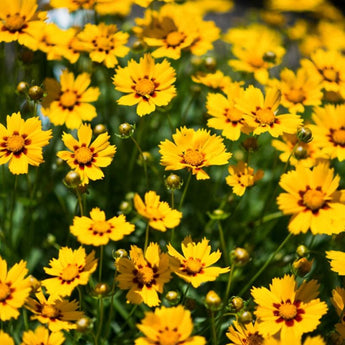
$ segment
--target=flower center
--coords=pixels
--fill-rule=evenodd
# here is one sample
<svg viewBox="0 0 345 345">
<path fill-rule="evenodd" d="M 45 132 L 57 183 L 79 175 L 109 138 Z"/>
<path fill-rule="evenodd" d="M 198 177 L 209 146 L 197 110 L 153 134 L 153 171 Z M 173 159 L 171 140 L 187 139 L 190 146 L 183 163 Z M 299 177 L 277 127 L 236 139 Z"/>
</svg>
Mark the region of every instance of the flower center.
<svg viewBox="0 0 345 345">
<path fill-rule="evenodd" d="M 256 113 L 256 117 L 258 121 L 262 124 L 266 124 L 270 125 L 270 124 L 274 123 L 275 117 L 275 116 L 272 110 L 270 109 L 264 108 L 266 109 L 259 109 Z"/>
<path fill-rule="evenodd" d="M 303 196 L 303 203 L 310 209 L 314 211 L 320 209 L 323 205 L 325 201 L 324 199 L 324 195 L 321 191 L 315 190 L 308 190 Z"/>
<path fill-rule="evenodd" d="M 200 259 L 199 258 L 195 258 L 197 259 L 191 257 L 185 262 L 185 266 L 188 273 L 195 274 L 200 272 L 202 268 L 202 264 Z"/>
<path fill-rule="evenodd" d="M 0 302 L 6 300 L 6 299 L 11 293 L 11 291 L 8 285 L 4 283 L 0 282 Z"/>
<path fill-rule="evenodd" d="M 290 102 L 295 103 L 300 103 L 304 101 L 305 99 L 305 98 L 303 90 L 299 89 L 291 89 L 289 93 L 286 94 L 286 97 Z"/>
<path fill-rule="evenodd" d="M 335 143 L 341 145 L 345 145 L 345 129 L 338 129 L 334 131 L 332 135 L 332 138 Z"/>
<path fill-rule="evenodd" d="M 283 303 L 279 308 L 279 314 L 283 319 L 288 320 L 294 319 L 297 314 L 297 308 L 294 304 L 288 303 Z"/>
<path fill-rule="evenodd" d="M 337 71 L 336 71 L 331 67 L 332 68 L 328 68 L 326 67 L 322 72 L 323 75 L 326 80 L 331 82 L 335 82 L 337 81 L 339 76 Z"/>
<path fill-rule="evenodd" d="M 204 155 L 200 152 L 197 150 L 191 149 L 187 149 L 183 156 L 185 163 L 193 166 L 197 166 L 201 165 L 204 159 Z"/>
<path fill-rule="evenodd" d="M 257 68 L 259 68 L 263 66 L 265 62 L 264 61 L 261 57 L 253 56 L 250 59 L 249 63 L 252 67 Z"/>
<path fill-rule="evenodd" d="M 147 284 L 149 283 L 153 280 L 154 276 L 154 274 L 153 269 L 147 266 L 142 268 L 141 268 L 138 273 L 138 280 L 143 284 Z"/>
<path fill-rule="evenodd" d="M 97 40 L 97 46 L 103 49 L 104 50 L 109 50 L 111 47 L 111 43 L 112 43 L 109 38 L 105 37 L 99 37 Z"/>
<path fill-rule="evenodd" d="M 90 149 L 86 147 L 79 147 L 75 152 L 75 157 L 79 163 L 83 164 L 87 164 L 88 163 L 92 160 L 93 156 L 93 155 Z"/>
<path fill-rule="evenodd" d="M 253 334 L 249 334 L 247 338 L 247 344 L 250 345 L 262 345 L 264 340 L 264 338 L 257 332 Z"/>
<path fill-rule="evenodd" d="M 71 91 L 67 91 L 62 94 L 60 98 L 60 102 L 64 108 L 70 108 L 74 106 L 77 100 L 77 96 L 75 92 Z"/>
<path fill-rule="evenodd" d="M 101 234 L 106 233 L 109 229 L 110 231 L 110 227 L 107 221 L 95 221 L 93 225 L 92 226 L 92 230 L 97 233 Z"/>
<path fill-rule="evenodd" d="M 174 47 L 180 45 L 180 43 L 182 43 L 184 39 L 184 35 L 180 32 L 176 31 L 169 33 L 166 38 L 166 41 L 168 45 Z"/>
<path fill-rule="evenodd" d="M 41 312 L 42 315 L 48 318 L 56 318 L 58 317 L 60 313 L 58 309 L 52 305 L 47 304 L 49 305 L 44 305 Z"/>
<path fill-rule="evenodd" d="M 162 330 L 157 331 L 159 332 L 158 340 L 157 344 L 162 345 L 175 345 L 179 343 L 180 343 L 180 334 L 178 333 L 176 328 L 172 330 L 166 328 Z"/>
<path fill-rule="evenodd" d="M 12 32 L 19 31 L 24 25 L 26 21 L 25 22 L 25 17 L 22 16 L 18 13 L 15 14 L 7 18 L 6 19 L 5 24 L 4 24 L 7 29 Z"/>
<path fill-rule="evenodd" d="M 155 84 L 150 80 L 145 78 L 140 80 L 139 80 L 136 85 L 135 88 L 136 93 L 142 96 L 150 95 L 154 92 L 155 88 Z"/>
<path fill-rule="evenodd" d="M 64 267 L 60 276 L 62 279 L 63 280 L 68 282 L 72 281 L 79 275 L 79 271 L 77 265 L 75 264 L 68 264 L 65 268 Z"/>
<path fill-rule="evenodd" d="M 19 135 L 16 134 L 9 137 L 8 136 L 7 143 L 7 148 L 8 150 L 16 153 L 21 151 L 23 148 L 25 144 L 25 142 L 24 138 L 20 135 Z"/>
<path fill-rule="evenodd" d="M 226 116 L 231 122 L 240 122 L 238 121 L 242 120 L 242 113 L 238 110 L 236 108 L 232 108 L 227 111 Z"/>
</svg>

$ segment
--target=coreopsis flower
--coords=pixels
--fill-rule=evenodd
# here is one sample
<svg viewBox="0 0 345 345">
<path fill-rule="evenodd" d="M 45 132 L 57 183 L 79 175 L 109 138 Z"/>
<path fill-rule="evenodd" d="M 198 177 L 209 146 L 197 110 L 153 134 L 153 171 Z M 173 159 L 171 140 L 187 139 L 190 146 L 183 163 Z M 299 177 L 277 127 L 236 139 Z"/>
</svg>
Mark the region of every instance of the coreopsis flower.
<svg viewBox="0 0 345 345">
<path fill-rule="evenodd" d="M 331 301 L 339 317 L 341 317 L 341 321 L 345 321 L 345 317 L 343 313 L 345 305 L 345 289 L 340 287 L 338 287 L 332 290 L 332 296 Z M 343 272 L 343 268 L 339 268 L 342 270 Z M 330 255 L 332 256 L 333 254 L 331 253 Z M 332 261 L 332 265 L 333 267 L 333 263 Z M 336 273 L 338 271 L 337 269 Z M 327 257 L 330 258 L 332 257 Z"/>
<path fill-rule="evenodd" d="M 83 216 L 81 217 L 76 216 L 73 220 L 73 224 L 70 228 L 71 233 L 76 236 L 79 242 L 83 244 L 97 246 L 105 245 L 110 241 L 119 241 L 126 235 L 128 235 L 134 231 L 135 226 L 132 224 L 126 221 L 126 217 L 122 214 L 118 216 L 106 220 L 105 212 L 96 207 L 91 210 L 90 217 Z"/>
<path fill-rule="evenodd" d="M 297 128 L 302 125 L 302 120 L 299 115 L 291 114 L 286 114 L 276 115 L 280 103 L 281 93 L 277 88 L 268 88 L 265 98 L 260 88 L 256 88 L 251 85 L 247 88 L 243 94 L 243 96 L 238 99 L 235 105 L 236 108 L 244 113 L 244 118 L 248 126 L 253 128 L 253 134 L 258 135 L 265 132 L 269 132 L 273 137 L 277 137 L 285 133 L 293 133 L 297 132 Z"/>
<path fill-rule="evenodd" d="M 340 179 L 338 175 L 334 176 L 334 170 L 330 168 L 325 164 L 321 163 L 316 166 L 311 170 L 300 165 L 297 166 L 295 170 L 282 175 L 279 184 L 287 192 L 279 194 L 277 201 L 280 210 L 285 214 L 293 214 L 288 226 L 289 231 L 294 234 L 305 233 L 310 229 L 313 234 L 327 234 L 338 233 L 345 230 L 345 206 L 342 200 L 343 191 L 337 191 Z"/>
<path fill-rule="evenodd" d="M 1 330 L 0 331 L 0 344 L 5 345 L 15 345 L 13 338 L 11 337 L 6 333 Z"/>
<path fill-rule="evenodd" d="M 22 307 L 31 290 L 30 279 L 24 277 L 28 273 L 28 269 L 26 267 L 26 262 L 22 260 L 18 263 L 8 270 L 7 262 L 0 257 L 0 302 L 1 306 L 0 311 L 0 320 L 5 321 L 9 320 L 13 318 L 17 319 L 19 315 L 18 309 Z"/>
<path fill-rule="evenodd" d="M 314 337 L 307 337 L 303 343 L 303 345 L 327 345 L 321 336 L 316 336 Z M 270 338 L 265 339 L 263 343 L 263 345 L 284 345 L 289 343 L 287 343 L 272 337 L 268 337 Z M 302 341 L 298 341 L 300 342 L 295 342 L 294 345 L 302 345 Z"/>
<path fill-rule="evenodd" d="M 262 178 L 264 173 L 262 170 L 258 170 L 255 174 L 253 168 L 249 167 L 247 163 L 241 161 L 236 165 L 232 166 L 232 165 L 229 166 L 228 171 L 230 175 L 226 177 L 226 183 L 233 188 L 233 193 L 239 196 L 243 195 L 247 187 L 250 187 L 254 185 L 254 183 Z"/>
<path fill-rule="evenodd" d="M 29 47 L 30 49 L 35 48 L 35 41 L 30 34 L 30 31 L 33 25 L 39 21 L 35 16 L 38 5 L 36 0 L 4 0 L 0 2 L 0 42 L 7 42 L 18 41 L 18 43 Z"/>
<path fill-rule="evenodd" d="M 21 116 L 20 112 L 7 115 L 7 129 L 4 125 L 0 124 L 0 166 L 9 162 L 9 169 L 13 175 L 28 173 L 28 165 L 38 166 L 44 162 L 42 152 L 42 148 L 48 144 L 51 137 L 51 130 L 43 131 L 41 121 L 38 117 L 34 117 L 24 120 Z"/>
<path fill-rule="evenodd" d="M 163 307 L 154 309 L 154 312 L 146 312 L 144 318 L 139 325 L 137 324 L 138 329 L 144 334 L 144 337 L 140 337 L 135 340 L 135 345 L 164 345 L 168 344 L 175 345 L 181 344 L 190 345 L 202 345 L 206 344 L 206 339 L 201 336 L 192 336 L 193 325 L 190 311 L 185 309 L 182 305 L 177 305 L 179 306 L 169 308 Z"/>
<path fill-rule="evenodd" d="M 144 202 L 139 195 L 140 194 L 135 194 L 134 199 L 134 205 L 138 213 L 149 221 L 149 226 L 156 230 L 164 232 L 169 228 L 174 228 L 179 225 L 183 214 L 179 210 L 171 209 L 168 203 L 160 200 L 160 196 L 153 191 L 148 191 L 150 192 L 145 193 Z"/>
<path fill-rule="evenodd" d="M 265 337 L 270 335 L 280 337 L 283 344 L 296 344 L 300 343 L 302 334 L 314 331 L 320 322 L 320 318 L 327 312 L 327 304 L 317 299 L 319 284 L 314 280 L 307 282 L 304 281 L 298 289 L 294 276 L 290 275 L 286 275 L 282 278 L 274 278 L 270 285 L 270 289 L 263 287 L 258 288 L 253 287 L 251 291 L 254 301 L 258 305 L 255 313 L 257 317 L 258 331 Z"/>
<path fill-rule="evenodd" d="M 345 160 L 345 119 L 343 115 L 345 110 L 345 105 L 341 104 L 336 106 L 331 104 L 315 108 L 313 113 L 312 118 L 316 125 L 310 125 L 310 129 L 312 130 L 315 141 L 323 154 L 327 155 L 331 159 L 337 158 L 340 161 Z"/>
<path fill-rule="evenodd" d="M 45 345 L 62 345 L 66 339 L 61 331 L 50 333 L 48 329 L 43 326 L 38 326 L 35 330 L 35 331 L 30 330 L 23 333 L 23 336 L 21 345 L 38 345 L 36 344 Z"/>
<path fill-rule="evenodd" d="M 97 116 L 96 110 L 94 106 L 90 104 L 98 99 L 100 92 L 98 87 L 89 87 L 91 80 L 90 75 L 86 73 L 79 74 L 75 79 L 72 72 L 65 70 L 61 73 L 60 82 L 50 78 L 45 80 L 45 87 L 47 94 L 42 103 L 42 114 L 48 117 L 51 122 L 55 125 L 61 125 L 65 124 L 68 129 L 78 129 L 81 125 L 83 121 L 90 121 Z"/>
<path fill-rule="evenodd" d="M 305 0 L 301 1 L 295 0 L 270 0 L 268 4 L 272 9 L 279 11 L 290 11 L 288 12 L 294 11 L 298 12 L 311 11 L 316 10 L 320 4 L 321 5 L 324 1 L 325 0 Z"/>
<path fill-rule="evenodd" d="M 342 276 L 345 275 L 345 252 L 337 251 L 331 250 L 333 251 L 327 251 L 326 253 L 326 257 L 330 260 L 331 268 L 332 270 L 336 272 L 340 275 Z"/>
<path fill-rule="evenodd" d="M 340 52 L 331 50 L 329 51 L 320 49 L 311 54 L 311 60 L 307 60 L 305 59 L 301 61 L 301 65 L 308 70 L 313 74 L 318 75 L 321 79 L 321 85 L 324 90 L 333 92 L 338 93 L 345 99 L 345 58 Z"/>
<path fill-rule="evenodd" d="M 169 255 L 178 260 L 173 266 L 173 270 L 176 275 L 188 282 L 195 288 L 199 287 L 202 283 L 216 280 L 219 275 L 229 271 L 228 267 L 223 268 L 211 266 L 219 260 L 221 256 L 221 252 L 219 250 L 211 253 L 211 247 L 208 240 L 205 237 L 201 242 L 195 243 L 190 237 L 186 237 L 181 244 L 183 255 L 174 249 L 170 243 L 167 247 Z"/>
<path fill-rule="evenodd" d="M 44 267 L 44 272 L 53 277 L 54 278 L 49 278 L 42 281 L 42 285 L 46 288 L 47 292 L 52 299 L 66 296 L 70 296 L 75 287 L 87 284 L 91 275 L 97 269 L 97 259 L 95 259 L 95 252 L 93 251 L 87 255 L 83 246 L 75 250 L 67 247 L 62 247 L 59 251 L 58 259 L 53 258 L 50 262 L 50 267 Z"/>
<path fill-rule="evenodd" d="M 228 329 L 226 335 L 232 342 L 226 345 L 246 345 L 250 344 L 259 345 L 264 345 L 264 339 L 262 335 L 258 331 L 258 323 L 250 323 L 243 325 L 238 322 L 239 321 L 234 321 Z"/>
<path fill-rule="evenodd" d="M 118 15 L 124 17 L 128 16 L 130 13 L 133 2 L 132 0 L 96 0 L 95 10 L 98 14 L 102 15 L 106 15 L 113 14 Z"/>
<path fill-rule="evenodd" d="M 56 299 L 49 297 L 48 300 L 40 289 L 35 295 L 36 298 L 28 298 L 26 302 L 26 308 L 30 310 L 34 315 L 30 318 L 38 320 L 41 324 L 47 324 L 47 327 L 53 332 L 57 332 L 62 330 L 66 330 L 75 329 L 77 327 L 75 322 L 84 316 L 83 312 L 79 311 L 79 304 L 76 300 L 70 301 L 66 299 Z"/>
<path fill-rule="evenodd" d="M 289 165 L 296 166 L 297 164 L 301 164 L 305 167 L 310 168 L 322 162 L 326 162 L 329 160 L 329 156 L 321 151 L 318 146 L 318 141 L 314 139 L 308 143 L 300 142 L 298 139 L 296 134 L 290 134 L 284 133 L 281 137 L 282 140 L 272 140 L 272 146 L 278 150 L 282 152 L 279 156 L 280 160 L 286 163 L 289 159 Z"/>
<path fill-rule="evenodd" d="M 81 184 L 84 185 L 89 183 L 89 179 L 94 180 L 102 179 L 104 175 L 101 169 L 102 167 L 106 167 L 110 165 L 116 150 L 116 145 L 110 145 L 109 140 L 110 137 L 107 132 L 101 134 L 91 143 L 92 135 L 92 130 L 90 126 L 83 124 L 78 130 L 78 140 L 74 139 L 71 134 L 64 133 L 62 139 L 65 145 L 70 151 L 60 151 L 57 153 L 58 157 L 66 161 L 68 165 L 80 175 L 81 179 Z"/>
<path fill-rule="evenodd" d="M 222 135 L 228 139 L 234 141 L 238 140 L 242 132 L 250 133 L 250 129 L 247 125 L 243 116 L 243 112 L 239 110 L 235 107 L 236 101 L 244 91 L 238 83 L 234 83 L 226 87 L 225 92 L 227 97 L 226 97 L 219 93 L 209 93 L 207 96 L 207 102 L 206 106 L 208 114 L 212 116 L 207 120 L 207 126 L 215 129 L 222 130 Z"/>
<path fill-rule="evenodd" d="M 190 128 L 182 127 L 173 134 L 173 142 L 166 140 L 160 143 L 161 165 L 165 166 L 165 170 L 178 170 L 186 168 L 192 172 L 198 180 L 211 178 L 203 169 L 203 168 L 214 165 L 223 165 L 227 163 L 231 156 L 231 153 L 226 152 L 225 146 L 221 137 L 216 135 L 211 135 L 209 131 L 202 129 L 195 130 Z"/>
<path fill-rule="evenodd" d="M 78 34 L 78 37 L 82 43 L 83 50 L 88 51 L 91 60 L 100 63 L 104 63 L 106 67 L 111 68 L 118 64 L 117 57 L 125 57 L 129 51 L 129 48 L 125 46 L 129 38 L 129 34 L 118 30 L 116 25 L 108 25 L 104 23 L 100 23 L 99 25 L 90 24 L 86 24 L 84 30 Z"/>
<path fill-rule="evenodd" d="M 118 104 L 123 105 L 137 105 L 136 111 L 139 116 L 147 115 L 155 111 L 156 106 L 166 106 L 176 94 L 176 90 L 173 84 L 176 80 L 175 71 L 167 60 L 156 64 L 154 60 L 150 54 L 145 54 L 139 61 L 138 63 L 132 59 L 128 63 L 127 67 L 122 68 L 122 67 L 117 68 L 116 73 L 113 78 L 113 84 L 115 85 L 115 89 L 128 94 L 117 100 Z"/>
<path fill-rule="evenodd" d="M 280 80 L 273 81 L 273 83 L 281 92 L 281 104 L 292 113 L 303 113 L 305 109 L 305 106 L 315 106 L 320 105 L 323 95 L 321 91 L 321 79 L 316 75 L 303 68 L 297 70 L 296 74 L 291 70 L 284 68 L 280 74 Z"/>
<path fill-rule="evenodd" d="M 163 292 L 164 284 L 171 280 L 170 258 L 169 258 L 168 254 L 162 253 L 157 243 L 150 243 L 144 254 L 141 249 L 134 245 L 131 246 L 130 253 L 130 259 L 123 257 L 116 261 L 116 266 L 118 273 L 116 280 L 118 281 L 120 289 L 129 290 L 126 296 L 127 300 L 131 303 L 136 304 L 144 303 L 151 307 L 159 305 L 160 301 L 158 294 Z"/>
<path fill-rule="evenodd" d="M 211 73 L 196 73 L 198 74 L 192 76 L 192 80 L 197 83 L 199 83 L 209 87 L 213 89 L 219 89 L 223 91 L 233 84 L 231 79 L 230 76 L 225 76 L 223 72 L 219 70 L 215 71 L 217 72 Z"/>
<path fill-rule="evenodd" d="M 67 0 L 50 0 L 50 5 L 54 8 L 66 8 L 70 11 L 73 12 L 81 9 L 92 10 L 97 0 L 85 0 L 81 1 Z"/>
</svg>

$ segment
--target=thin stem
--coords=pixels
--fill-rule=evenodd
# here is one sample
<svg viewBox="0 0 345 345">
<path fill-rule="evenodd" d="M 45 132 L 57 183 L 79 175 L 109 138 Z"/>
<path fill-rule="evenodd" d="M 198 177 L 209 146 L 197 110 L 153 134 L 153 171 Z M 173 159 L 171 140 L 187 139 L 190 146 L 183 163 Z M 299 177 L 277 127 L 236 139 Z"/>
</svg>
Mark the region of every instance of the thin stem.
<svg viewBox="0 0 345 345">
<path fill-rule="evenodd" d="M 121 333 L 123 329 L 124 329 L 127 324 L 131 325 L 130 324 L 130 319 L 131 317 L 134 313 L 138 306 L 138 304 L 137 304 L 135 305 L 134 305 L 132 309 L 129 314 L 128 314 L 126 319 L 121 328 L 119 333 Z"/>
<path fill-rule="evenodd" d="M 105 333 L 105 337 L 107 340 L 110 330 L 110 326 L 113 315 L 114 305 L 113 306 L 114 298 L 116 283 L 117 271 L 115 268 L 115 271 L 112 286 L 111 294 L 110 307 L 107 324 Z"/>
<path fill-rule="evenodd" d="M 9 221 L 8 233 L 10 246 L 12 247 L 13 243 L 12 244 L 13 237 L 13 233 L 12 229 L 13 225 L 13 217 L 16 199 L 17 188 L 18 182 L 18 175 L 15 175 L 13 191 L 11 204 L 10 208 Z"/>
<path fill-rule="evenodd" d="M 195 93 L 194 93 L 186 107 L 182 114 L 181 119 L 181 126 L 184 125 L 186 118 L 187 115 L 190 108 L 193 103 L 195 97 Z"/>
<path fill-rule="evenodd" d="M 181 197 L 178 209 L 181 210 L 186 194 L 187 191 L 189 186 L 192 174 L 193 173 L 189 173 L 189 176 L 188 176 L 186 184 Z"/>
<path fill-rule="evenodd" d="M 103 296 L 101 296 L 101 298 L 99 300 L 99 312 L 98 316 L 99 322 L 98 328 L 95 339 L 95 344 L 98 345 L 98 341 L 101 333 L 103 323 L 104 307 L 103 300 Z"/>
<path fill-rule="evenodd" d="M 149 224 L 148 222 L 146 228 L 145 232 L 145 236 L 144 249 L 144 255 L 148 246 L 149 238 Z"/>
<path fill-rule="evenodd" d="M 185 300 L 189 289 L 191 284 L 189 283 L 186 288 L 181 300 L 181 304 L 184 305 Z"/>
<path fill-rule="evenodd" d="M 262 273 L 272 261 L 278 253 L 288 241 L 292 236 L 292 233 L 289 233 L 282 243 L 279 246 L 275 251 L 268 259 L 255 275 L 252 278 L 240 292 L 238 295 L 238 296 L 242 296 L 250 287 Z"/>
<path fill-rule="evenodd" d="M 209 312 L 211 313 L 211 325 L 212 341 L 212 345 L 218 345 L 217 336 L 216 327 L 215 322 L 214 311 Z"/>
<path fill-rule="evenodd" d="M 100 253 L 99 268 L 99 277 L 98 275 L 99 282 L 101 282 L 102 276 L 102 268 L 103 262 L 104 250 L 104 246 L 100 246 Z"/>
<path fill-rule="evenodd" d="M 227 250 L 227 248 L 225 240 L 222 226 L 220 220 L 217 221 L 218 227 L 220 240 L 222 251 L 223 251 L 224 259 L 226 266 L 229 266 L 229 258 Z"/>
<path fill-rule="evenodd" d="M 142 150 L 141 150 L 140 146 L 136 140 L 132 136 L 130 137 L 133 142 L 137 148 L 142 158 L 142 160 L 144 171 L 146 182 L 147 188 L 149 188 L 148 176 L 146 160 Z"/>
<path fill-rule="evenodd" d="M 171 190 L 171 208 L 174 209 L 174 190 Z M 171 233 L 170 242 L 172 243 L 174 239 L 175 232 L 175 228 L 173 228 L 171 229 Z"/>
<path fill-rule="evenodd" d="M 78 202 L 80 213 L 81 216 L 84 216 L 84 210 L 83 203 L 82 199 L 81 194 L 78 189 L 77 187 L 76 190 L 76 191 Z"/>
</svg>

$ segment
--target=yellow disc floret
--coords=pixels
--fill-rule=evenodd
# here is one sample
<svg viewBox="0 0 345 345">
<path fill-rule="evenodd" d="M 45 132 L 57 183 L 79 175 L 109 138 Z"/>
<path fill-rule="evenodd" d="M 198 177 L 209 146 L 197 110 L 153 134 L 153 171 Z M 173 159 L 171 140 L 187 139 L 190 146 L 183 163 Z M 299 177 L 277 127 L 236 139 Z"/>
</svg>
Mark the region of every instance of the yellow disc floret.
<svg viewBox="0 0 345 345">
<path fill-rule="evenodd" d="M 321 191 L 317 190 L 308 190 L 303 196 L 303 202 L 305 206 L 314 211 L 320 209 L 323 205 L 325 201 L 324 199 L 324 195 Z"/>
</svg>

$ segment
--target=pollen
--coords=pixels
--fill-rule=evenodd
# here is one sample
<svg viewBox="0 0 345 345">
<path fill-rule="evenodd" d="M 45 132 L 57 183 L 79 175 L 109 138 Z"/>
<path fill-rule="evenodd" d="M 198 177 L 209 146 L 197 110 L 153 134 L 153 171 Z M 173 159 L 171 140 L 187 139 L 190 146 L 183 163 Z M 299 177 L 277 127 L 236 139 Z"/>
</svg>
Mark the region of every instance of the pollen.
<svg viewBox="0 0 345 345">
<path fill-rule="evenodd" d="M 23 148 L 25 144 L 25 142 L 24 138 L 20 135 L 14 134 L 7 139 L 7 149 L 12 152 L 16 153 L 21 151 Z"/>
<path fill-rule="evenodd" d="M 175 31 L 173 31 L 168 34 L 166 38 L 166 41 L 169 46 L 175 47 L 181 44 L 183 41 L 185 37 L 184 36 L 181 32 Z"/>
<path fill-rule="evenodd" d="M 200 259 L 198 258 L 194 258 L 190 257 L 185 263 L 185 267 L 188 273 L 193 274 L 199 273 L 201 271 L 202 267 L 202 263 Z"/>
<path fill-rule="evenodd" d="M 323 205 L 325 202 L 324 195 L 321 191 L 315 190 L 308 190 L 303 196 L 303 202 L 305 206 L 314 211 L 320 209 Z"/>
<path fill-rule="evenodd" d="M 66 108 L 70 108 L 74 106 L 77 100 L 77 96 L 75 92 L 71 91 L 66 91 L 68 92 L 65 92 L 61 95 L 60 100 L 61 105 Z"/>
<path fill-rule="evenodd" d="M 0 301 L 3 301 L 7 299 L 7 298 L 11 293 L 11 291 L 8 285 L 4 283 L 0 282 Z"/>
<path fill-rule="evenodd" d="M 147 79 L 142 79 L 138 81 L 135 87 L 135 89 L 136 93 L 142 96 L 145 96 L 150 95 L 153 93 L 155 89 L 155 85 L 151 80 Z"/>
<path fill-rule="evenodd" d="M 266 108 L 264 109 L 259 109 L 256 114 L 256 117 L 259 122 L 264 125 L 271 125 L 275 120 L 275 116 L 272 110 Z"/>
<path fill-rule="evenodd" d="M 45 305 L 44 305 L 41 312 L 42 316 L 44 316 L 48 318 L 52 318 L 53 319 L 58 317 L 60 313 L 60 312 L 57 308 L 52 305 L 47 304 Z"/>
<path fill-rule="evenodd" d="M 190 165 L 193 166 L 200 166 L 204 160 L 204 155 L 200 152 L 198 150 L 190 149 L 186 149 L 188 150 L 184 153 L 183 158 L 185 163 Z"/>
<path fill-rule="evenodd" d="M 334 131 L 332 135 L 333 142 L 339 145 L 343 146 L 344 145 L 345 147 L 345 129 L 341 128 Z"/>
<path fill-rule="evenodd" d="M 138 273 L 138 280 L 143 284 L 147 284 L 149 283 L 153 280 L 154 276 L 154 274 L 153 269 L 147 266 L 142 268 L 141 268 Z"/>
<path fill-rule="evenodd" d="M 93 155 L 90 149 L 86 147 L 81 147 L 76 150 L 75 155 L 76 160 L 81 164 L 86 164 L 92 161 Z"/>
<path fill-rule="evenodd" d="M 297 314 L 297 308 L 294 304 L 288 303 L 283 303 L 279 308 L 279 314 L 282 318 L 286 320 L 290 320 L 294 319 Z"/>
<path fill-rule="evenodd" d="M 79 274 L 79 272 L 78 268 L 76 264 L 68 264 L 65 268 L 64 267 L 60 276 L 62 280 L 69 282 L 74 280 Z"/>
<path fill-rule="evenodd" d="M 11 32 L 21 31 L 19 30 L 22 29 L 26 22 L 25 19 L 26 18 L 22 16 L 18 13 L 15 14 L 7 18 L 4 24 L 5 27 Z"/>
</svg>

